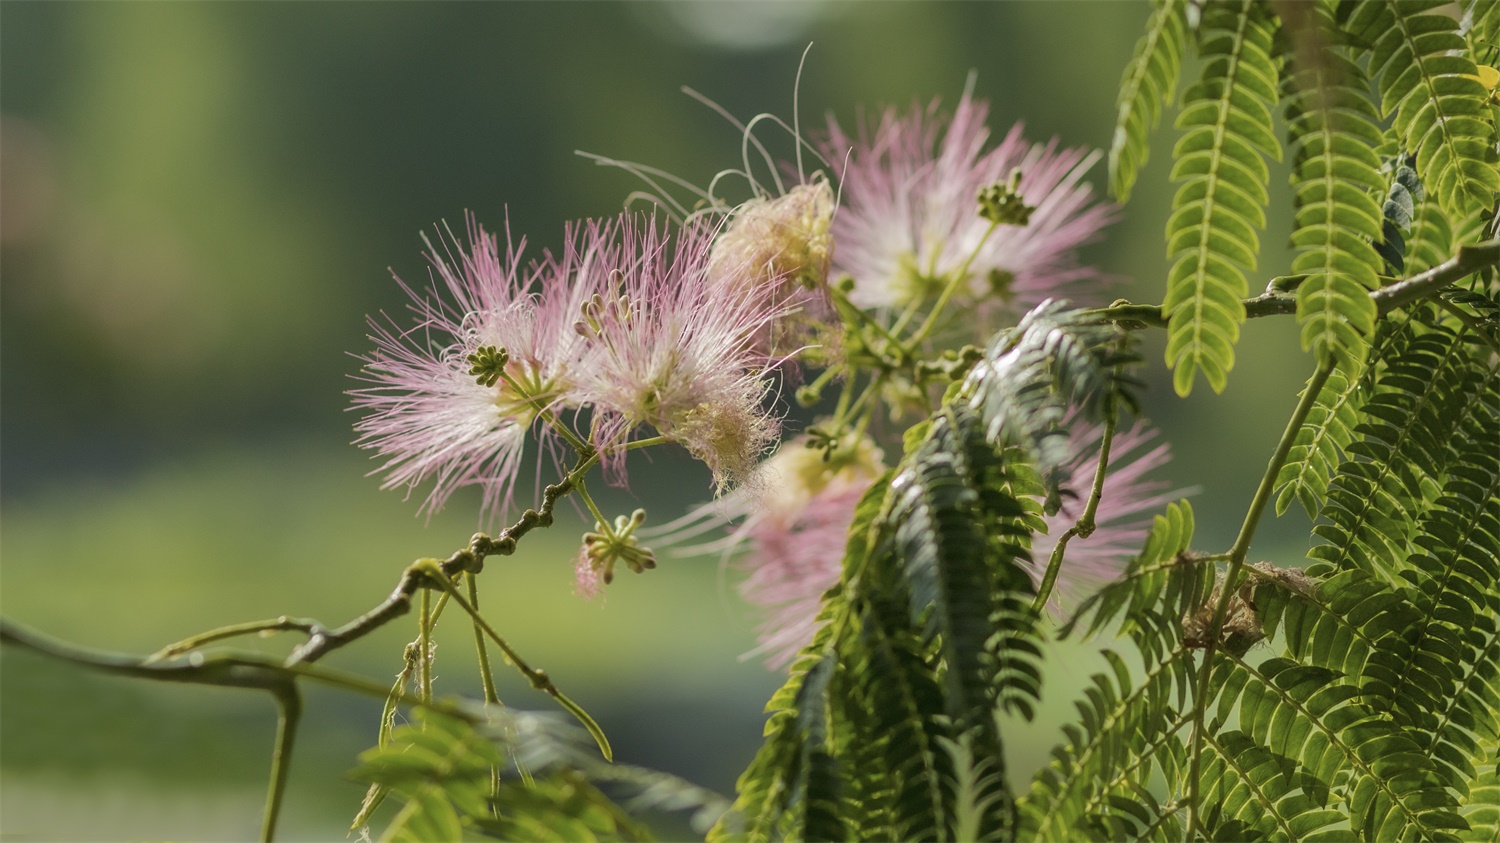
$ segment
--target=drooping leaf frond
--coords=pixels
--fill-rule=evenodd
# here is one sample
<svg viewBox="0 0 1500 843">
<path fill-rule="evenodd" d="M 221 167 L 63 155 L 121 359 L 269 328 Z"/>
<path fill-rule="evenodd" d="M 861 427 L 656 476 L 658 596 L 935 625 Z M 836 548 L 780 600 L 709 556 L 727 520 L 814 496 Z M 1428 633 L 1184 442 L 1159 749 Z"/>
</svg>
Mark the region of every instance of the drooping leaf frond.
<svg viewBox="0 0 1500 843">
<path fill-rule="evenodd" d="M 1215 392 L 1224 388 L 1245 313 L 1242 300 L 1248 288 L 1244 272 L 1255 270 L 1260 249 L 1258 232 L 1264 228 L 1269 175 L 1264 156 L 1279 160 L 1282 150 L 1272 130 L 1271 106 L 1277 101 L 1278 59 L 1272 43 L 1274 26 L 1265 5 L 1248 0 L 1209 3 L 1202 12 L 1200 53 L 1205 61 L 1201 79 L 1186 91 L 1176 126 L 1184 131 L 1174 150 L 1173 180 L 1183 182 L 1173 201 L 1173 213 L 1167 225 L 1168 256 L 1172 261 L 1163 308 L 1169 319 L 1166 360 L 1174 370 L 1174 386 L 1179 395 L 1187 395 L 1200 369 Z"/>
<path fill-rule="evenodd" d="M 961 395 L 978 416 L 987 437 L 1000 445 L 1020 445 L 1029 449 L 1033 462 L 1048 474 L 1067 459 L 1066 443 L 1056 433 L 1070 408 L 1078 408 L 1095 420 L 1110 406 L 1136 407 L 1136 382 L 1125 375 L 1122 368 L 1137 359 L 1113 327 L 1096 323 L 1085 311 L 1068 309 L 1065 302 L 1050 300 L 1031 310 L 1015 328 L 1000 333 L 966 379 Z"/>
<path fill-rule="evenodd" d="M 1149 149 L 1149 135 L 1158 122 L 1163 107 L 1175 94 L 1185 42 L 1185 0 L 1158 0 L 1122 80 L 1117 107 L 1117 119 L 1108 159 L 1112 195 L 1122 204 L 1127 201 L 1138 171 L 1146 161 Z"/>
<path fill-rule="evenodd" d="M 1288 509 L 1293 499 L 1300 501 L 1310 517 L 1315 516 L 1326 498 L 1328 483 L 1354 436 L 1354 428 L 1358 424 L 1365 393 L 1359 389 L 1360 380 L 1335 369 L 1320 388 L 1317 400 L 1300 429 L 1290 452 L 1277 477 L 1277 491 L 1276 511 L 1279 516 Z"/>
<path fill-rule="evenodd" d="M 1357 566 L 1394 581 L 1405 564 L 1415 521 L 1429 506 L 1431 491 L 1442 486 L 1444 470 L 1451 460 L 1448 433 L 1464 419 L 1486 389 L 1494 370 L 1478 361 L 1478 354 L 1470 347 L 1477 337 L 1438 325 L 1406 342 L 1380 381 L 1380 391 L 1364 405 L 1365 417 L 1348 449 L 1355 457 L 1345 462 L 1331 485 L 1323 514 L 1331 523 L 1315 526 L 1315 532 L 1330 543 L 1313 549 L 1311 555 L 1341 568 Z"/>
<path fill-rule="evenodd" d="M 1465 54 L 1467 45 L 1459 32 L 1459 22 L 1438 10 L 1443 0 L 1362 0 L 1340 9 L 1341 22 L 1370 57 L 1370 76 L 1378 77 L 1382 115 L 1392 116 L 1405 148 L 1415 155 L 1417 169 L 1428 192 L 1450 213 L 1460 216 L 1472 208 L 1489 206 L 1500 189 L 1500 176 L 1495 148 L 1495 128 L 1488 115 L 1487 92 L 1479 81 L 1475 62 Z"/>
<path fill-rule="evenodd" d="M 1313 60 L 1295 68 L 1285 82 L 1288 133 L 1295 147 L 1292 181 L 1297 209 L 1292 243 L 1299 251 L 1292 270 L 1307 276 L 1297 288 L 1297 315 L 1304 349 L 1310 349 L 1321 359 L 1332 358 L 1351 376 L 1361 370 L 1376 317 L 1376 306 L 1366 293 L 1378 287 L 1381 259 L 1374 246 L 1382 237 L 1382 211 L 1372 197 L 1384 187 L 1375 150 L 1382 140 L 1375 112 L 1366 94 L 1368 84 L 1360 67 L 1347 59 L 1341 50 L 1326 43 L 1336 32 L 1327 10 L 1313 3 L 1307 13 L 1311 26 Z"/>
</svg>

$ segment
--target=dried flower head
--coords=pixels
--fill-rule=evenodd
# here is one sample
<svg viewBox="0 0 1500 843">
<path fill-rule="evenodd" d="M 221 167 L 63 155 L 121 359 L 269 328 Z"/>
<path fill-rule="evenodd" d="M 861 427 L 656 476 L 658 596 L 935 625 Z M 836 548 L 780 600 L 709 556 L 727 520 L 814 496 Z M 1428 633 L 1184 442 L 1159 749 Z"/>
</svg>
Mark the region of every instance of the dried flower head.
<svg viewBox="0 0 1500 843">
<path fill-rule="evenodd" d="M 370 320 L 376 351 L 366 358 L 362 379 L 373 385 L 352 391 L 354 407 L 365 411 L 356 443 L 383 456 L 384 488 L 415 487 L 431 479 L 434 483 L 422 507 L 429 513 L 439 509 L 458 487 L 477 484 L 483 490 L 483 511 L 496 517 L 509 507 L 528 432 L 540 413 L 580 403 L 573 374 L 583 345 L 571 328 L 572 315 L 586 291 L 570 283 L 578 276 L 558 273 L 557 267 L 579 257 L 572 253 L 543 267 L 521 268 L 522 244 L 510 243 L 502 254 L 496 239 L 469 217 L 467 249 L 450 234 L 436 246 L 429 240 L 427 255 L 437 279 L 424 292 L 402 283 L 411 297 L 415 326 L 400 329 L 393 322 Z M 551 429 L 541 424 L 536 430 L 545 448 L 551 444 Z"/>
<path fill-rule="evenodd" d="M 1115 215 L 1111 206 L 1092 204 L 1092 190 L 1080 180 L 1098 156 L 1080 149 L 1060 149 L 1056 142 L 1032 146 L 1015 126 L 997 147 L 988 150 L 987 103 L 974 100 L 966 90 L 950 119 L 939 116 L 936 103 L 903 116 L 887 109 L 877 126 L 864 128 L 852 139 L 834 121 L 821 151 L 829 161 L 850 161 L 840 181 L 844 205 L 831 227 L 837 247 L 832 275 L 854 279 L 851 300 L 865 308 L 895 308 L 944 287 L 954 273 L 966 273 L 958 295 L 989 311 L 1011 303 L 1026 308 L 1050 296 L 1085 294 L 1093 273 L 1075 262 L 1073 250 L 1094 238 Z M 1018 172 L 1014 200 L 994 225 L 980 214 L 981 193 L 1007 183 Z"/>
<path fill-rule="evenodd" d="M 827 181 L 819 174 L 807 182 L 794 186 L 782 196 L 753 198 L 734 209 L 711 249 L 708 270 L 710 279 L 731 283 L 782 284 L 811 289 L 819 288 L 826 282 L 833 246 L 830 230 L 834 214 L 835 198 Z"/>
</svg>

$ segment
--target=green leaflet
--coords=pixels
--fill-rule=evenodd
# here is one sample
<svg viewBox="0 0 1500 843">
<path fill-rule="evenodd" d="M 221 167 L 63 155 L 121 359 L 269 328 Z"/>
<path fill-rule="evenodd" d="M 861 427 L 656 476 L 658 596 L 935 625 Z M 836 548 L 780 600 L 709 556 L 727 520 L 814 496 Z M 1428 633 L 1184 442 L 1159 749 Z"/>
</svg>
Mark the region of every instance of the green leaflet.
<svg viewBox="0 0 1500 843">
<path fill-rule="evenodd" d="M 1350 454 L 1329 487 L 1328 499 L 1320 515 L 1329 520 L 1313 530 L 1329 544 L 1313 548 L 1309 555 L 1342 568 L 1357 566 L 1394 582 L 1407 564 L 1410 541 L 1418 519 L 1431 505 L 1444 481 L 1447 467 L 1452 461 L 1452 432 L 1469 419 L 1497 376 L 1473 333 L 1414 323 L 1412 330 L 1426 331 L 1409 339 L 1378 381 L 1381 390 L 1364 405 L 1364 417 L 1348 450 Z"/>
<path fill-rule="evenodd" d="M 1380 285 L 1377 273 L 1382 261 L 1373 244 L 1381 240 L 1383 214 L 1372 197 L 1385 187 L 1374 149 L 1382 142 L 1375 112 L 1365 93 L 1369 85 L 1360 68 L 1327 42 L 1336 35 L 1332 21 L 1324 8 L 1312 5 L 1308 14 L 1315 60 L 1291 74 L 1284 84 L 1288 133 L 1295 148 L 1292 179 L 1296 210 L 1292 243 L 1299 251 L 1291 269 L 1307 276 L 1297 289 L 1297 313 L 1303 349 L 1311 350 L 1321 359 L 1335 358 L 1340 369 L 1352 376 L 1361 370 L 1376 320 L 1376 305 L 1366 294 Z"/>
<path fill-rule="evenodd" d="M 596 787 L 598 782 L 612 782 L 632 810 L 694 811 L 693 825 L 704 828 L 729 807 L 722 797 L 657 771 L 605 762 L 588 749 L 593 741 L 577 726 L 555 717 L 490 707 L 479 725 L 424 709 L 413 710 L 413 724 L 394 729 L 387 744 L 363 752 L 352 778 L 382 785 L 402 804 L 380 839 L 398 841 L 457 841 L 476 832 L 505 839 L 576 841 L 650 839 L 650 833 Z M 511 758 L 535 774 L 528 781 L 502 776 L 497 788 L 491 777 L 493 769 L 506 769 Z"/>
<path fill-rule="evenodd" d="M 1117 105 L 1117 118 L 1108 158 L 1112 194 L 1122 204 L 1127 201 L 1138 171 L 1145 164 L 1149 150 L 1149 133 L 1157 126 L 1164 103 L 1170 101 L 1175 94 L 1185 40 L 1184 0 L 1158 0 L 1147 23 L 1146 31 L 1136 45 L 1134 54 L 1124 73 Z"/>
<path fill-rule="evenodd" d="M 1429 191 L 1450 214 L 1460 217 L 1472 209 L 1489 206 L 1500 189 L 1500 174 L 1495 149 L 1495 127 L 1486 101 L 1488 93 L 1478 81 L 1475 62 L 1464 54 L 1467 44 L 1459 32 L 1459 22 L 1437 10 L 1445 3 L 1437 0 L 1364 0 L 1340 11 L 1340 21 L 1369 57 L 1370 77 L 1378 77 L 1382 116 L 1391 116 L 1407 150 L 1415 154 L 1418 173 Z"/>
<path fill-rule="evenodd" d="M 1500 840 L 1500 743 L 1492 739 L 1487 745 L 1488 754 L 1479 774 L 1470 785 L 1468 806 L 1463 812 L 1463 816 L 1470 826 L 1469 831 L 1459 832 L 1459 838 L 1466 843 L 1493 843 Z"/>
<path fill-rule="evenodd" d="M 1156 516 L 1142 552 L 1128 563 L 1120 579 L 1107 585 L 1084 601 L 1062 630 L 1062 635 L 1069 635 L 1092 612 L 1092 620 L 1084 633 L 1089 636 L 1096 635 L 1123 617 L 1122 632 L 1148 631 L 1140 625 L 1155 612 L 1157 606 L 1165 604 L 1164 614 L 1176 613 L 1178 618 L 1205 602 L 1212 584 L 1213 566 L 1187 553 L 1194 531 L 1193 512 L 1189 501 L 1183 500 L 1169 505 L 1166 512 Z"/>
<path fill-rule="evenodd" d="M 1465 825 L 1456 813 L 1457 803 L 1414 739 L 1374 708 L 1360 701 L 1359 687 L 1337 681 L 1340 675 L 1324 668 L 1300 665 L 1288 659 L 1273 658 L 1256 667 L 1226 651 L 1223 671 L 1245 673 L 1243 681 L 1218 683 L 1219 688 L 1240 691 L 1237 709 L 1241 730 L 1257 745 L 1300 766 L 1288 771 L 1309 799 L 1296 806 L 1305 811 L 1317 811 L 1335 785 L 1346 795 L 1349 826 L 1364 840 L 1453 839 L 1452 831 Z M 1318 819 L 1338 820 L 1318 812 Z"/>
<path fill-rule="evenodd" d="M 1063 728 L 1070 741 L 1052 751 L 1053 761 L 1037 772 L 1031 788 L 1021 802 L 1022 839 L 1063 840 L 1085 836 L 1109 839 L 1143 836 L 1134 819 L 1139 801 L 1146 800 L 1149 809 L 1155 800 L 1143 785 L 1157 768 L 1170 779 L 1174 777 L 1186 751 L 1176 733 L 1185 722 L 1177 715 L 1177 705 L 1192 683 L 1191 661 L 1179 639 L 1168 656 L 1152 667 L 1134 688 L 1127 663 L 1113 651 L 1104 651 L 1112 672 L 1093 675 L 1084 699 L 1075 702 L 1081 723 Z"/>
<path fill-rule="evenodd" d="M 1300 501 L 1310 517 L 1314 517 L 1326 498 L 1328 483 L 1354 436 L 1354 430 L 1360 419 L 1359 411 L 1366 396 L 1358 388 L 1361 379 L 1351 377 L 1336 369 L 1330 375 L 1320 390 L 1317 402 L 1310 411 L 1277 478 L 1276 514 L 1280 515 L 1288 509 L 1293 499 Z"/>
<path fill-rule="evenodd" d="M 1200 53 L 1205 63 L 1200 81 L 1188 89 L 1175 125 L 1184 132 L 1174 148 L 1172 179 L 1180 182 L 1166 230 L 1168 256 L 1172 261 L 1163 308 L 1169 319 L 1166 361 L 1174 370 L 1174 387 L 1179 395 L 1187 395 L 1200 369 L 1215 392 L 1224 388 L 1245 313 L 1242 300 L 1248 289 L 1244 271 L 1255 269 L 1260 248 L 1258 231 L 1264 227 L 1269 175 L 1263 156 L 1280 159 L 1281 151 L 1272 129 L 1270 105 L 1277 100 L 1278 60 L 1272 44 L 1273 25 L 1264 6 L 1249 0 L 1210 3 L 1204 10 L 1200 33 Z"/>
</svg>

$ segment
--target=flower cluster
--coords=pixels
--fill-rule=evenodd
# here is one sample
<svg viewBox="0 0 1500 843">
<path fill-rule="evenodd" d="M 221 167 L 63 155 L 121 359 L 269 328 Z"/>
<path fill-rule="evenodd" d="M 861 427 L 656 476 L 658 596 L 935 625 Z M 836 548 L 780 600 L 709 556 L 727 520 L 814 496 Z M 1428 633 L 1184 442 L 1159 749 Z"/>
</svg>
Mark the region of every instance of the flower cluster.
<svg viewBox="0 0 1500 843">
<path fill-rule="evenodd" d="M 372 320 L 377 351 L 367 359 L 363 377 L 373 385 L 353 392 L 356 407 L 366 410 L 357 442 L 384 456 L 385 488 L 434 483 L 424 508 L 437 510 L 459 486 L 481 486 L 486 511 L 497 515 L 509 508 L 528 437 L 535 435 L 543 451 L 555 455 L 564 439 L 585 457 L 597 454 L 621 476 L 623 457 L 637 431 L 649 425 L 663 440 L 679 443 L 708 464 L 722 488 L 751 474 L 760 454 L 776 441 L 780 424 L 767 405 L 773 361 L 752 342 L 780 313 L 773 294 L 780 277 L 724 269 L 712 277 L 708 270 L 712 230 L 693 225 L 670 237 L 653 221 L 622 217 L 570 227 L 563 250 L 522 267 L 519 243 L 500 251 L 497 239 L 470 220 L 467 246 L 446 240 L 440 249 L 429 242 L 428 257 L 442 288 L 420 292 L 409 286 L 416 326 L 405 330 Z M 585 409 L 592 423 L 585 433 L 572 428 Z"/>
<path fill-rule="evenodd" d="M 466 238 L 427 242 L 434 281 L 425 288 L 410 287 L 414 327 L 372 321 L 376 351 L 366 359 L 365 388 L 354 390 L 360 444 L 379 453 L 387 488 L 433 484 L 423 508 L 435 511 L 461 486 L 480 486 L 485 511 L 496 516 L 510 509 L 529 441 L 561 469 L 565 447 L 577 453 L 579 472 L 601 463 L 610 479 L 623 482 L 627 451 L 656 444 L 679 444 L 711 470 L 720 500 L 661 530 L 675 542 L 734 521 L 727 537 L 700 547 L 744 553 L 742 594 L 765 611 L 761 649 L 782 663 L 812 636 L 820 596 L 838 581 L 842 551 L 857 501 L 884 472 L 881 449 L 866 432 L 880 405 L 925 408 L 941 393 L 941 375 L 964 358 L 953 349 L 924 369 L 916 356 L 940 351 L 939 327 L 958 326 L 941 337 L 976 337 L 1046 297 L 1086 295 L 1105 281 L 1078 263 L 1074 252 L 1115 216 L 1081 180 L 1098 155 L 1024 140 L 1019 125 L 990 149 L 986 104 L 965 93 L 947 118 L 934 105 L 902 115 L 891 109 L 852 137 L 832 121 L 820 142 L 794 141 L 820 151 L 827 169 L 766 187 L 742 170 L 755 196 L 735 207 L 704 191 L 697 212 L 662 196 L 675 226 L 628 214 L 570 226 L 561 252 L 523 261 L 524 243 L 500 242 L 470 219 Z M 1107 578 L 1145 532 L 1136 516 L 1162 501 L 1144 475 L 1167 458 L 1164 444 L 1150 449 L 1140 426 L 1118 434 L 1094 534 L 1070 553 L 1070 583 Z M 586 495 L 580 472 L 575 485 L 597 518 L 578 556 L 578 591 L 590 596 L 611 579 L 617 561 L 636 571 L 653 567 L 657 558 L 636 539 L 645 513 L 608 523 Z M 843 389 L 836 411 L 763 462 L 782 434 L 774 406 L 779 369 L 801 378 L 795 363 L 824 369 L 796 394 L 811 405 L 831 383 Z M 1087 491 L 1098 449 L 1098 430 L 1075 425 L 1070 489 Z M 1048 524 L 1053 536 L 1078 516 L 1071 500 Z M 1052 540 L 1043 534 L 1035 547 L 1039 578 Z M 656 170 L 619 164 L 639 174 Z"/>
</svg>

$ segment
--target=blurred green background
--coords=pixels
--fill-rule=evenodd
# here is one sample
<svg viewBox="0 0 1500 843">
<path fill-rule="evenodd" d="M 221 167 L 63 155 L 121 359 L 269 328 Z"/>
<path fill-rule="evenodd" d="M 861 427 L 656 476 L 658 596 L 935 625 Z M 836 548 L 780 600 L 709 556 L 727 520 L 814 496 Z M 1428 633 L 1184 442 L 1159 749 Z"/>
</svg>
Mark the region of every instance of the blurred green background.
<svg viewBox="0 0 1500 843">
<path fill-rule="evenodd" d="M 973 69 L 997 134 L 1024 117 L 1032 138 L 1103 147 L 1110 137 L 1117 80 L 1146 15 L 1145 3 L 570 3 L 130 4 L 5 2 L 0 11 L 0 607 L 7 617 L 86 645 L 140 653 L 218 624 L 291 613 L 338 624 L 381 599 L 410 559 L 457 549 L 477 525 L 475 497 L 462 495 L 428 523 L 398 493 L 378 492 L 367 455 L 352 447 L 346 391 L 366 349 L 364 316 L 405 305 L 389 273 L 424 279 L 419 232 L 472 209 L 493 230 L 506 219 L 535 246 L 557 246 L 565 219 L 613 213 L 636 181 L 573 155 L 576 148 L 663 167 L 699 183 L 739 160 L 737 131 L 678 90 L 689 84 L 744 119 L 765 110 L 789 117 L 799 54 L 813 42 L 801 88 L 803 128 L 939 96 L 952 103 Z M 762 705 L 779 680 L 753 659 L 754 621 L 715 560 L 670 560 L 646 577 L 624 576 L 598 604 L 571 595 L 577 522 L 561 522 L 485 572 L 485 608 L 502 633 L 603 722 L 622 760 L 659 767 L 727 793 L 759 741 Z M 274 720 L 270 702 L 255 695 L 104 679 L 7 651 L 0 660 L 0 833 L 5 839 L 246 839 L 256 834 Z M 1175 400 L 1161 364 L 1161 331 L 1147 338 L 1149 410 L 1176 448 L 1167 480 L 1196 487 L 1201 547 L 1226 548 L 1309 367 L 1289 319 L 1249 323 L 1228 392 Z M 340 778 L 374 737 L 379 701 L 313 691 L 282 826 L 286 839 L 341 839 L 363 789 Z M 1160 301 L 1170 131 L 1165 129 L 1126 216 L 1088 256 L 1138 301 Z M 706 471 L 665 454 L 632 469 L 632 488 L 605 496 L 615 512 L 646 504 L 657 524 L 711 494 Z M 1074 691 L 1097 663 L 1085 650 L 1063 649 L 1054 663 L 1042 723 L 1011 740 L 1017 777 L 1041 762 Z M 327 661 L 378 678 L 393 676 L 415 624 L 398 623 Z M 438 688 L 477 694 L 468 628 L 454 623 L 440 634 Z M 1264 527 L 1255 555 L 1285 563 L 1301 556 L 1306 522 L 1292 515 Z M 1285 271 L 1286 214 L 1274 215 L 1260 280 Z M 515 706 L 545 708 L 545 699 L 508 677 L 503 696 Z M 289 639 L 249 642 L 280 653 Z"/>
</svg>

